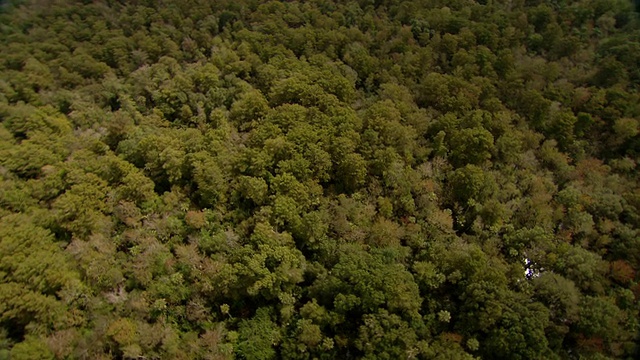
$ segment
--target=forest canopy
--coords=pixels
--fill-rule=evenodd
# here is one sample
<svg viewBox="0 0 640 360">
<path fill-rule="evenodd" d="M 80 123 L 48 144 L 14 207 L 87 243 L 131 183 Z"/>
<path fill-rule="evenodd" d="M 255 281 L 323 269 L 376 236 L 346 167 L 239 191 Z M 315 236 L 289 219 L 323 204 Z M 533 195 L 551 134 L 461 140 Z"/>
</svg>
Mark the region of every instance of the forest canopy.
<svg viewBox="0 0 640 360">
<path fill-rule="evenodd" d="M 241 0 L 119 1 L 26 0 L 2 2 L 0 15 L 0 360 L 61 359 L 592 359 L 637 359 L 640 355 L 640 27 L 637 1 L 623 0 L 442 0 L 276 1 Z"/>
</svg>

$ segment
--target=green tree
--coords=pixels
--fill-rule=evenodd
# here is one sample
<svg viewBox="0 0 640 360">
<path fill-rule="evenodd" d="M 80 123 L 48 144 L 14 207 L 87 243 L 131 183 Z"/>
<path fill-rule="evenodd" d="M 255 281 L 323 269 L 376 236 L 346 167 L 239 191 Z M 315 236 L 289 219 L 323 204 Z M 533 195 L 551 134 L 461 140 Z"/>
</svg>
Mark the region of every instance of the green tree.
<svg viewBox="0 0 640 360">
<path fill-rule="evenodd" d="M 272 359 L 276 357 L 276 352 L 274 348 L 281 340 L 281 336 L 277 324 L 272 321 L 270 312 L 268 308 L 259 308 L 256 312 L 255 316 L 250 319 L 242 321 L 239 326 L 238 335 L 238 343 L 236 347 L 236 351 L 240 357 L 250 360 L 253 359 L 259 360 Z"/>
</svg>

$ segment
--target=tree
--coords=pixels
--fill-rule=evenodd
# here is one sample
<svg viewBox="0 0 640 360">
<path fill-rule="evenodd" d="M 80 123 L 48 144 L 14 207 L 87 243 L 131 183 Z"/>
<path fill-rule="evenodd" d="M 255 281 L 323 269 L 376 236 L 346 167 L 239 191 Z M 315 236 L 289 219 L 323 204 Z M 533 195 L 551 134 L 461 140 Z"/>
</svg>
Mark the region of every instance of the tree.
<svg viewBox="0 0 640 360">
<path fill-rule="evenodd" d="M 278 329 L 277 324 L 272 321 L 270 312 L 268 308 L 259 308 L 256 312 L 255 316 L 247 320 L 243 320 L 240 324 L 238 334 L 238 343 L 236 349 L 238 355 L 249 360 L 263 360 L 275 358 L 276 354 L 274 346 L 280 342 L 281 336 Z"/>
<path fill-rule="evenodd" d="M 13 214 L 2 218 L 0 222 L 0 254 L 2 261 L 0 272 L 4 275 L 0 284 L 1 296 L 0 318 L 3 324 L 8 324 L 11 330 L 10 336 L 17 341 L 26 335 L 33 335 L 29 341 L 15 350 L 16 357 L 32 358 L 36 356 L 53 357 L 39 337 L 47 334 L 54 329 L 65 328 L 73 325 L 72 315 L 67 311 L 74 307 L 74 303 L 84 292 L 77 273 L 69 266 L 70 262 L 50 232 L 34 224 L 32 219 L 27 215 Z"/>
<path fill-rule="evenodd" d="M 454 166 L 462 166 L 468 164 L 481 165 L 492 157 L 494 150 L 494 139 L 491 133 L 483 128 L 473 128 L 463 129 L 457 132 L 453 132 L 450 141 L 450 156 L 451 161 Z"/>
</svg>

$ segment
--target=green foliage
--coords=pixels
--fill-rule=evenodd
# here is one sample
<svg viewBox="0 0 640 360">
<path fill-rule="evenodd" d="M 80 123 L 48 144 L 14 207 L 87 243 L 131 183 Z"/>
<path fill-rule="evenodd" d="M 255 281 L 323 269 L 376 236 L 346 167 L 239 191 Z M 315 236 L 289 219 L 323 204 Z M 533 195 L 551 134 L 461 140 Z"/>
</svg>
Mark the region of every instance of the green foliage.
<svg viewBox="0 0 640 360">
<path fill-rule="evenodd" d="M 24 360 L 51 359 L 51 360 L 55 359 L 55 356 L 45 343 L 41 340 L 34 338 L 27 338 L 26 340 L 18 344 L 12 348 L 10 355 L 11 359 Z"/>
<path fill-rule="evenodd" d="M 274 347 L 280 340 L 280 335 L 277 325 L 270 318 L 269 310 L 265 308 L 259 308 L 256 312 L 255 316 L 250 319 L 241 321 L 238 330 L 238 338 L 237 353 L 241 358 L 249 360 L 265 360 L 275 358 L 276 354 Z"/>
<path fill-rule="evenodd" d="M 0 242 L 0 359 L 111 359 L 342 359 L 629 359 L 639 357 L 640 191 L 636 166 L 640 161 L 640 23 L 630 1 L 274 1 L 183 1 L 171 3 L 61 0 L 47 3 L 25 0 L 0 5 Z"/>
</svg>

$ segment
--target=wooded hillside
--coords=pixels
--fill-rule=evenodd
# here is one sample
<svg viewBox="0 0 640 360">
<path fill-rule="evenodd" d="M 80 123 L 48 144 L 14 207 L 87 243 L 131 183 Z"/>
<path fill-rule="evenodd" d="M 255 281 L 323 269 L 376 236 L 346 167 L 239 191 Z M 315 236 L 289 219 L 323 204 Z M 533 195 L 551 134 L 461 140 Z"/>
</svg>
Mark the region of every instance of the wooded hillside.
<svg viewBox="0 0 640 360">
<path fill-rule="evenodd" d="M 639 359 L 640 353 L 640 20 L 630 0 L 359 0 L 266 1 L 246 0 L 115 1 L 29 0 L 2 4 L 0 19 L 0 359 L 463 359 Z"/>
</svg>

